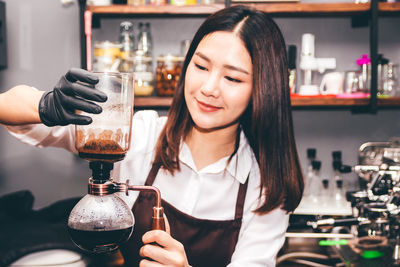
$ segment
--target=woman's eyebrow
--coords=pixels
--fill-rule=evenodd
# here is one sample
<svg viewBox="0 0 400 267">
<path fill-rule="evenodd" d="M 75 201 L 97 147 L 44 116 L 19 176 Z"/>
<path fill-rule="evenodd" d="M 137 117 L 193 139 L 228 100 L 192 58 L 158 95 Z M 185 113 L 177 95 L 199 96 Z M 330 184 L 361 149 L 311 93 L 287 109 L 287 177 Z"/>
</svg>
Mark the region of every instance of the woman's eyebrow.
<svg viewBox="0 0 400 267">
<path fill-rule="evenodd" d="M 208 62 L 212 61 L 207 57 L 207 56 L 200 52 L 197 52 L 194 54 L 200 57 Z"/>
<path fill-rule="evenodd" d="M 250 73 L 244 69 L 236 66 L 225 64 L 224 63 L 223 67 L 236 71 L 238 71 L 246 74 L 249 75 Z M 211 61 L 207 56 L 200 52 L 197 52 L 194 54 L 200 57 L 206 61 L 209 62 Z"/>
<path fill-rule="evenodd" d="M 244 73 L 248 75 L 249 75 L 251 74 L 247 71 L 241 68 L 236 66 L 230 65 L 225 64 L 225 65 L 222 66 L 224 67 L 231 70 L 238 71 Z"/>
</svg>

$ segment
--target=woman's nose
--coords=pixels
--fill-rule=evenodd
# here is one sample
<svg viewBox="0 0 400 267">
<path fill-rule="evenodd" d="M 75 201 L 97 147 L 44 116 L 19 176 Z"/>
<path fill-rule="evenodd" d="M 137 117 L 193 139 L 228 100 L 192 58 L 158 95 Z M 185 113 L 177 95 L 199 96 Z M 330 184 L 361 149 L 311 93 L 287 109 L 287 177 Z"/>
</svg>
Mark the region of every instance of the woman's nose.
<svg viewBox="0 0 400 267">
<path fill-rule="evenodd" d="M 215 97 L 219 96 L 219 79 L 218 74 L 214 73 L 210 73 L 210 74 L 204 82 L 201 88 L 201 92 L 206 96 L 211 96 Z"/>
</svg>

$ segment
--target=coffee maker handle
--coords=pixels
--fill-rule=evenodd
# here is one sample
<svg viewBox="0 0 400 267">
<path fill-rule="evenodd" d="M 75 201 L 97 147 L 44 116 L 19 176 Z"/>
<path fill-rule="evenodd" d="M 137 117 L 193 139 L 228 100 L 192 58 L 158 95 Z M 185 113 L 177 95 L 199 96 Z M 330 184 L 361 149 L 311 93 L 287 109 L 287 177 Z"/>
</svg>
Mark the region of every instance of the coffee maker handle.
<svg viewBox="0 0 400 267">
<path fill-rule="evenodd" d="M 153 217 L 152 224 L 152 230 L 160 230 L 165 231 L 166 229 L 165 225 L 165 221 L 163 217 L 159 218 L 157 218 Z"/>
<path fill-rule="evenodd" d="M 152 226 L 152 230 L 159 230 L 166 231 L 165 221 L 164 216 L 163 209 L 160 205 L 160 207 L 154 206 L 156 207 L 153 207 Z"/>
</svg>

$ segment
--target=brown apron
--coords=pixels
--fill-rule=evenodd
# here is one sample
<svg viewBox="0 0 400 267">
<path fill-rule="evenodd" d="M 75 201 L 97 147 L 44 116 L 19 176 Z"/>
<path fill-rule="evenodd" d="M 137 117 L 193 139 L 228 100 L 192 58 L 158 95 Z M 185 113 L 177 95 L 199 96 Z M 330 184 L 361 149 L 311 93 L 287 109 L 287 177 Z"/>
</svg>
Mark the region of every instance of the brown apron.
<svg viewBox="0 0 400 267">
<path fill-rule="evenodd" d="M 193 217 L 178 210 L 166 201 L 162 200 L 162 205 L 170 225 L 170 232 L 172 237 L 182 243 L 185 249 L 189 264 L 195 267 L 200 267 L 204 266 L 211 267 L 225 266 L 229 264 L 237 242 L 242 220 L 244 202 L 247 190 L 248 178 L 244 184 L 240 184 L 235 211 L 235 216 L 233 220 L 212 220 L 200 219 Z M 121 251 L 125 260 L 125 266 L 133 267 L 138 266 L 141 259 L 138 252 L 143 245 L 141 239 L 144 233 L 151 230 L 152 222 L 152 209 L 155 204 L 155 198 L 153 194 L 146 192 L 140 192 L 138 197 L 132 209 L 135 219 L 135 224 L 132 236 L 128 242 L 121 246 Z M 154 164 L 146 180 L 145 185 L 152 185 L 158 172 L 160 165 Z"/>
</svg>

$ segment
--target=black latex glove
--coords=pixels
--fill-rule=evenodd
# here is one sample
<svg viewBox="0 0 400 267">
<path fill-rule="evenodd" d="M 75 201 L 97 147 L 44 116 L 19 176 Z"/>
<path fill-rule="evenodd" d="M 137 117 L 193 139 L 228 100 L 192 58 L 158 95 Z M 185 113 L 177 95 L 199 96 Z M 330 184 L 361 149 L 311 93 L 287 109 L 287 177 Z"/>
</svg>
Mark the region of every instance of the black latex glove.
<svg viewBox="0 0 400 267">
<path fill-rule="evenodd" d="M 89 113 L 97 114 L 101 113 L 102 109 L 100 106 L 90 101 L 105 102 L 107 98 L 106 94 L 94 88 L 99 81 L 97 77 L 91 73 L 82 69 L 72 68 L 60 80 L 53 90 L 48 92 L 43 95 L 39 103 L 39 115 L 42 122 L 48 126 L 62 125 L 62 126 L 70 124 L 86 125 L 92 123 L 91 117 L 75 114 L 75 110 L 80 110 Z"/>
</svg>

